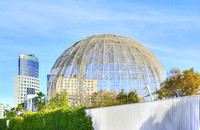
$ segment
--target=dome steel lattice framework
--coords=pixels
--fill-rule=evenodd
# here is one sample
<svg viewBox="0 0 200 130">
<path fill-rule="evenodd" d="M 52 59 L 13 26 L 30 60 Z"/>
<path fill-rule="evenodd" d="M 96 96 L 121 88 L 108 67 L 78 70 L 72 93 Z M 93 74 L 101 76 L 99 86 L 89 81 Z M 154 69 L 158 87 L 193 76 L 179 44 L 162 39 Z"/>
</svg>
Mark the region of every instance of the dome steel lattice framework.
<svg viewBox="0 0 200 130">
<path fill-rule="evenodd" d="M 165 77 L 165 71 L 162 65 L 155 55 L 148 49 L 142 44 L 130 38 L 124 36 L 111 34 L 99 34 L 101 35 L 96 35 L 85 38 L 75 43 L 61 54 L 59 58 L 56 61 L 51 71 L 50 77 L 48 81 L 47 94 L 49 99 L 56 95 L 55 94 L 63 89 L 65 89 L 71 97 L 72 102 L 76 102 L 78 104 L 86 104 L 90 103 L 90 98 L 94 92 L 100 91 L 103 92 L 112 92 L 119 93 L 122 89 L 126 92 L 137 90 L 138 95 L 146 100 L 152 100 L 157 96 L 152 94 L 153 93 L 160 88 L 160 84 Z"/>
</svg>

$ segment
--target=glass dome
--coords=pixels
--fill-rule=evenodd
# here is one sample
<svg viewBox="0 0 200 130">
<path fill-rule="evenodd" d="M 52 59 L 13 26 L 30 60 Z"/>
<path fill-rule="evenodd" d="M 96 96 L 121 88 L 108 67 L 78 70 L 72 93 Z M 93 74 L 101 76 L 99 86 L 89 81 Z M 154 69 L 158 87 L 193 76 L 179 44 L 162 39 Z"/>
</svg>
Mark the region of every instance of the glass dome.
<svg viewBox="0 0 200 130">
<path fill-rule="evenodd" d="M 99 91 L 104 92 L 108 92 L 118 94 L 123 88 L 125 92 L 129 92 L 133 90 L 136 90 L 139 96 L 146 100 L 152 100 L 157 96 L 153 93 L 160 88 L 160 84 L 165 77 L 165 71 L 162 65 L 155 55 L 148 49 L 142 44 L 130 38 L 124 36 L 111 34 L 99 34 L 101 35 L 96 35 L 85 38 L 75 43 L 70 47 L 64 51 L 56 61 L 54 65 L 51 70 L 51 74 L 49 76 L 47 86 L 47 95 L 49 99 L 53 97 L 58 92 L 64 89 L 67 91 L 71 101 L 80 104 L 88 104 L 93 93 Z"/>
</svg>

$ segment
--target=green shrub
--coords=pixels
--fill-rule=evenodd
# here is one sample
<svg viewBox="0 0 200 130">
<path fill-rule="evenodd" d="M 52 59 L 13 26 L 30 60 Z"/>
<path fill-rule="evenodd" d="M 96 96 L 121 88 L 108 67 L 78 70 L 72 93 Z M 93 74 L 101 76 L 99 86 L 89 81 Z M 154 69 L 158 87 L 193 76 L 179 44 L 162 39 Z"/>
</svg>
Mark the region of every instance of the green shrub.
<svg viewBox="0 0 200 130">
<path fill-rule="evenodd" d="M 62 121 L 64 121 L 61 125 L 61 129 L 83 129 L 88 130 L 93 129 L 92 124 L 91 118 L 87 116 L 86 115 L 85 110 L 84 112 L 85 107 L 77 107 L 79 108 L 69 109 L 71 110 L 67 109 L 63 110 Z"/>
<path fill-rule="evenodd" d="M 62 116 L 62 109 L 56 109 L 52 110 L 44 111 L 45 115 L 44 113 L 45 127 L 45 129 L 59 129 L 61 125 L 61 120 L 63 119 Z"/>
<path fill-rule="evenodd" d="M 23 118 L 21 117 L 13 117 L 10 119 L 9 126 L 9 130 L 23 130 Z"/>
<path fill-rule="evenodd" d="M 91 118 L 86 116 L 85 114 L 86 114 L 84 110 L 86 108 L 82 107 L 78 107 L 80 108 L 68 109 L 57 109 L 45 111 L 44 117 L 45 123 L 45 129 L 83 129 L 88 130 L 93 129 L 92 124 Z"/>
<path fill-rule="evenodd" d="M 7 129 L 6 122 L 8 119 L 7 118 L 4 118 L 0 119 L 0 130 L 6 130 Z"/>
<path fill-rule="evenodd" d="M 85 107 L 80 107 L 71 109 L 67 108 L 62 108 L 51 110 L 46 110 L 38 112 L 30 112 L 24 113 L 23 118 L 21 117 L 17 117 L 11 118 L 10 122 L 9 127 L 10 130 L 30 130 L 57 129 L 61 130 L 64 129 L 74 129 L 89 130 L 93 129 L 92 124 L 91 118 L 87 116 L 86 115 L 85 110 L 84 112 Z M 0 123 L 4 124 L 3 121 L 0 120 Z M 6 125 L 6 121 L 4 121 L 5 123 Z"/>
<path fill-rule="evenodd" d="M 25 112 L 23 116 L 24 120 L 24 127 L 26 130 L 31 129 L 38 129 L 36 130 L 44 129 L 44 113 L 42 112 L 27 112 L 26 114 Z"/>
</svg>

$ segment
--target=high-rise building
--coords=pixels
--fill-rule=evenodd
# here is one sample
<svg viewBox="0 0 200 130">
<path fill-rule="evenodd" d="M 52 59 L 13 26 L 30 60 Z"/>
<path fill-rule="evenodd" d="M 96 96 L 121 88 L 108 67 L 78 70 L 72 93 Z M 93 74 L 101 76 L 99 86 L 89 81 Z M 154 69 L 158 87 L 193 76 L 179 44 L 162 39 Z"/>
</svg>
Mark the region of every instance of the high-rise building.
<svg viewBox="0 0 200 130">
<path fill-rule="evenodd" d="M 10 105 L 8 105 L 0 104 L 0 119 L 5 117 L 5 110 L 10 110 L 11 109 Z"/>
<path fill-rule="evenodd" d="M 14 83 L 14 107 L 17 107 L 20 103 L 24 102 L 24 99 L 26 95 L 34 95 L 38 93 L 39 93 L 40 89 L 40 81 L 38 77 L 39 77 L 39 63 L 37 58 L 32 54 L 28 55 L 20 55 L 19 58 L 18 75 L 15 76 Z"/>
<path fill-rule="evenodd" d="M 18 74 L 19 75 L 28 76 L 38 78 L 39 74 L 39 63 L 37 58 L 32 54 L 28 55 L 20 55 L 19 59 Z"/>
</svg>

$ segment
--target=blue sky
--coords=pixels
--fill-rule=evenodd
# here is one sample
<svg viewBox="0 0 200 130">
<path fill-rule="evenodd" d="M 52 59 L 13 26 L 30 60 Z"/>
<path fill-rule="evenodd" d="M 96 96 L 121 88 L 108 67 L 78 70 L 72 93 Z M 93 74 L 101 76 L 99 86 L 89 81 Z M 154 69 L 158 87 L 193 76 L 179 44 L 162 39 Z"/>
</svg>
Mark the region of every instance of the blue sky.
<svg viewBox="0 0 200 130">
<path fill-rule="evenodd" d="M 1 0 L 0 3 L 0 103 L 13 105 L 14 89 L 14 75 L 17 75 L 18 71 L 18 56 L 21 54 L 28 54 L 33 53 L 39 58 L 40 68 L 41 91 L 46 94 L 46 77 L 54 63 L 61 53 L 75 42 L 91 35 L 109 33 L 127 36 L 137 41 L 142 43 L 152 51 L 160 60 L 167 72 L 172 68 L 191 69 L 189 68 L 194 67 L 196 71 L 200 72 L 200 7 L 199 9 L 200 2 L 197 0 L 150 0 L 146 1 L 138 0 L 125 0 L 121 1 L 111 0 L 101 0 L 97 1 L 93 0 L 67 0 L 54 1 L 54 2 L 45 0 L 41 1 L 37 0 L 26 1 L 28 0 L 11 1 Z"/>
</svg>

